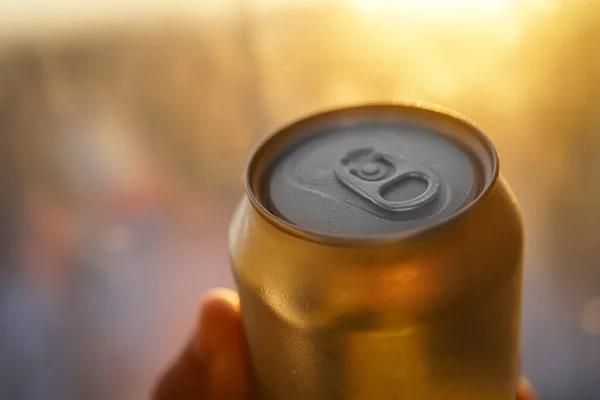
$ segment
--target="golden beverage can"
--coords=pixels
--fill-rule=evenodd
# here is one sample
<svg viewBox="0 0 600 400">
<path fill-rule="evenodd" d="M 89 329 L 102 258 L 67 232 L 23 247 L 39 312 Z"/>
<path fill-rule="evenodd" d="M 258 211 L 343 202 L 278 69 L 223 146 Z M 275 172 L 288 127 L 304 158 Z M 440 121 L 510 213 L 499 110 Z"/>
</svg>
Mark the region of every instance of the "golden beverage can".
<svg viewBox="0 0 600 400">
<path fill-rule="evenodd" d="M 292 123 L 264 140 L 251 157 L 246 172 L 246 193 L 235 212 L 230 228 L 230 261 L 240 296 L 241 311 L 258 399 L 273 400 L 387 400 L 514 400 L 518 374 L 518 349 L 521 299 L 523 240 L 522 223 L 516 199 L 499 171 L 498 157 L 492 144 L 476 125 L 455 112 L 434 105 L 418 104 L 370 104 L 326 111 Z"/>
</svg>

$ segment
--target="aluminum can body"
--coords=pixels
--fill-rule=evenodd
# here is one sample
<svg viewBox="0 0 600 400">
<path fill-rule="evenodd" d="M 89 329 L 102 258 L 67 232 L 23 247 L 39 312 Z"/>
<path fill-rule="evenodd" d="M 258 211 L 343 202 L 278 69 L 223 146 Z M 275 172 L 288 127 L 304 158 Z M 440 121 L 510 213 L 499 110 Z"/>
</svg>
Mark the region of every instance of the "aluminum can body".
<svg viewBox="0 0 600 400">
<path fill-rule="evenodd" d="M 241 200 L 230 227 L 230 260 L 240 295 L 242 316 L 258 399 L 311 399 L 514 400 L 518 371 L 518 347 L 520 318 L 523 236 L 520 215 L 514 195 L 499 172 L 494 149 L 476 127 L 457 114 L 431 106 L 373 105 L 327 112 L 291 124 L 262 143 L 248 166 L 247 195 Z M 343 170 L 335 181 L 322 178 L 316 191 L 316 179 L 296 183 L 279 192 L 268 189 L 276 179 L 273 164 L 292 156 L 290 150 L 300 146 L 298 137 L 306 141 L 320 125 L 343 130 L 358 126 L 362 117 L 369 124 L 391 115 L 400 122 L 417 121 L 418 128 L 432 128 L 436 135 L 450 133 L 452 140 L 443 146 L 459 146 L 475 175 L 460 169 L 454 155 L 422 163 L 432 152 L 424 151 L 419 164 L 402 164 L 419 152 L 418 146 L 406 156 L 394 158 L 392 146 L 365 146 L 363 131 L 356 134 L 360 149 L 368 148 L 372 153 L 348 151 L 336 142 L 334 147 L 342 156 L 322 158 L 340 161 L 330 168 L 318 159 L 310 159 L 312 166 L 322 166 L 324 176 L 348 164 L 348 153 L 359 158 L 361 165 L 349 167 L 350 179 L 358 176 L 356 189 L 344 183 Z M 387 190 L 385 185 L 415 177 L 423 182 L 421 190 L 399 200 L 379 195 Z M 381 186 L 371 186 L 369 178 L 378 168 L 373 163 L 392 171 Z M 305 150 L 307 157 L 329 145 L 321 142 Z M 461 191 L 455 206 L 451 206 L 458 187 Z M 467 188 L 459 186 L 459 180 L 472 182 Z M 321 132 L 314 136 L 324 141 L 328 134 Z M 420 207 L 431 207 L 420 214 L 413 212 Z M 448 169 L 456 169 L 455 183 Z M 409 141 L 397 148 L 411 148 Z M 295 160 L 294 171 L 303 166 Z M 435 164 L 447 162 L 448 168 Z"/>
</svg>

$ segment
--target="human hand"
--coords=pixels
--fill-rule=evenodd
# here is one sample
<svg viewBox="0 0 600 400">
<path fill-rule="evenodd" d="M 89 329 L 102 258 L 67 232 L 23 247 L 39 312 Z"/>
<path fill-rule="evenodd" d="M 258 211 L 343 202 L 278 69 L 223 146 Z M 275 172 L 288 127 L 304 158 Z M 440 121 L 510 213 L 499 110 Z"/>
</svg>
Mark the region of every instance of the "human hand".
<svg viewBox="0 0 600 400">
<path fill-rule="evenodd" d="M 192 399 L 215 400 L 248 400 L 252 399 L 248 368 L 248 358 L 239 310 L 239 297 L 234 291 L 223 289 L 216 289 L 209 292 L 203 299 L 198 324 L 193 336 L 181 355 L 159 380 L 153 394 L 153 400 L 185 400 Z M 516 400 L 535 400 L 533 390 L 525 379 L 520 380 Z"/>
</svg>

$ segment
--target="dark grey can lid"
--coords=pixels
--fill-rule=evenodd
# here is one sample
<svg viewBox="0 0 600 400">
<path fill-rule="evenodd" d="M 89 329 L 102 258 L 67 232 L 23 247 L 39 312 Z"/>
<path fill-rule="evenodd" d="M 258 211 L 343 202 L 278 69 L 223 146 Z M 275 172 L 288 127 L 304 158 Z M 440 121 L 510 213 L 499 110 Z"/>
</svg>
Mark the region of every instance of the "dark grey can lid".
<svg viewBox="0 0 600 400">
<path fill-rule="evenodd" d="M 262 206 L 271 214 L 300 229 L 326 235 L 363 236 L 394 234 L 436 223 L 455 214 L 475 200 L 495 175 L 497 167 L 495 152 L 488 140 L 473 126 L 460 117 L 429 108 L 405 106 L 382 105 L 357 107 L 327 112 L 300 121 L 285 128 L 266 141 L 254 156 L 262 158 L 250 163 L 249 174 L 260 189 L 257 197 Z"/>
</svg>

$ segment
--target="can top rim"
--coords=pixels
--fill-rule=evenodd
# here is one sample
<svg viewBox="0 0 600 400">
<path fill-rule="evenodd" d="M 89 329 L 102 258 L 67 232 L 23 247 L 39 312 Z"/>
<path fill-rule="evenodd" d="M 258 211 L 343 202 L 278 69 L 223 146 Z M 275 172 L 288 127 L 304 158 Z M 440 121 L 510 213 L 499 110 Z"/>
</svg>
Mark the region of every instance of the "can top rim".
<svg viewBox="0 0 600 400">
<path fill-rule="evenodd" d="M 499 176 L 499 161 L 496 149 L 491 141 L 477 124 L 462 114 L 448 108 L 436 104 L 420 101 L 387 103 L 367 103 L 345 107 L 332 108 L 300 118 L 284 126 L 260 141 L 252 153 L 245 170 L 244 180 L 246 193 L 252 206 L 262 219 L 281 231 L 301 239 L 313 242 L 330 245 L 355 247 L 360 246 L 374 246 L 394 243 L 425 234 L 455 221 L 477 204 L 489 193 Z M 298 226 L 277 216 L 265 206 L 259 197 L 259 181 L 255 176 L 257 165 L 261 160 L 266 147 L 292 131 L 296 131 L 319 118 L 328 118 L 357 111 L 363 112 L 376 111 L 401 111 L 407 115 L 431 113 L 443 118 L 459 126 L 471 134 L 475 140 L 479 141 L 488 154 L 491 168 L 491 173 L 478 194 L 472 201 L 453 214 L 434 223 L 391 234 L 389 233 L 362 235 L 355 235 L 324 233 Z"/>
</svg>

